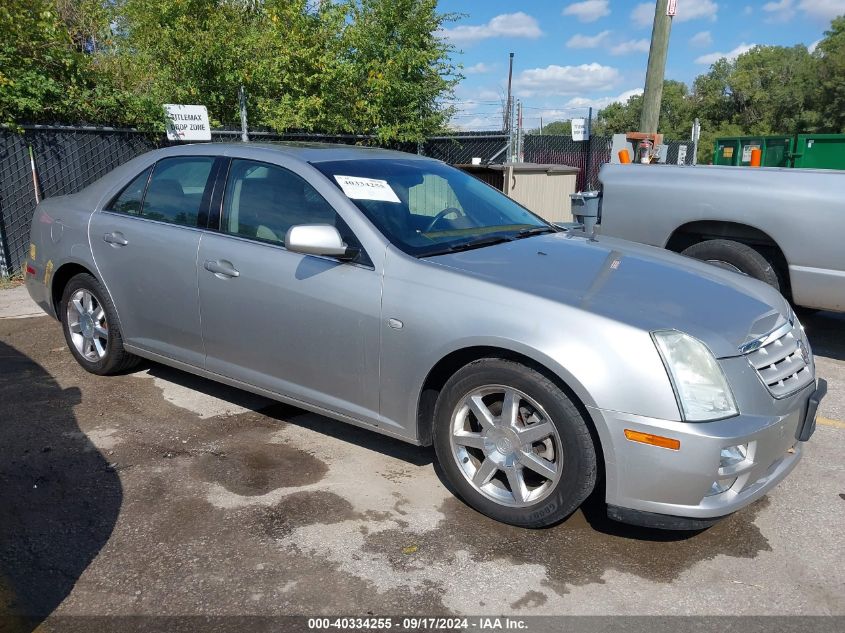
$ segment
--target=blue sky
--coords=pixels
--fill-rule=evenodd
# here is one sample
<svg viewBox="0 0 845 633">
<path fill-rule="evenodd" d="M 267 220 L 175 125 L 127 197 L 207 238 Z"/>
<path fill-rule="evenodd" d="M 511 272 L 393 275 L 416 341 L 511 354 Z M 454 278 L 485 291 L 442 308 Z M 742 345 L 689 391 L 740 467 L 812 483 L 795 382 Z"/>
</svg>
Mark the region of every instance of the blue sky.
<svg viewBox="0 0 845 633">
<path fill-rule="evenodd" d="M 440 11 L 466 14 L 457 22 L 450 24 L 444 35 L 459 49 L 453 59 L 463 65 L 465 78 L 456 90 L 458 111 L 452 124 L 463 129 L 497 129 L 501 124 L 501 103 L 506 92 L 508 52 L 515 52 L 514 93 L 523 102 L 526 128 L 537 127 L 542 116 L 544 122 L 586 115 L 588 106 L 600 107 L 641 91 L 644 80 L 655 0 L 524 0 L 520 2 L 501 0 L 440 0 Z M 720 56 L 734 56 L 756 44 L 792 46 L 800 43 L 810 47 L 822 37 L 833 16 L 845 14 L 845 0 L 678 0 L 678 10 L 673 23 L 666 77 L 690 83 Z"/>
</svg>

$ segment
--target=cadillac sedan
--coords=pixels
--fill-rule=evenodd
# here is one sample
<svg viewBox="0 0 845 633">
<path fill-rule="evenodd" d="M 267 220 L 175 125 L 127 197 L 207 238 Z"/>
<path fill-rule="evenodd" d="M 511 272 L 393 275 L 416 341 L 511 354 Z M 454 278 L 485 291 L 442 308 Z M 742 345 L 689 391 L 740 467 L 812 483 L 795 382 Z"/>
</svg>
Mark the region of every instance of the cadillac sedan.
<svg viewBox="0 0 845 633">
<path fill-rule="evenodd" d="M 597 487 L 613 519 L 670 529 L 699 529 L 763 496 L 793 469 L 815 427 L 816 408 L 827 387 L 817 378 L 805 332 L 782 295 L 762 282 L 654 248 L 559 230 L 485 184 L 438 161 L 391 151 L 324 145 L 201 144 L 160 149 L 134 159 L 78 193 L 42 201 L 33 220 L 25 283 L 37 304 L 61 322 L 70 351 L 85 370 L 102 375 L 125 371 L 143 357 L 433 449 L 451 486 L 472 508 L 504 522 L 532 528 L 554 524 L 572 513 Z"/>
</svg>

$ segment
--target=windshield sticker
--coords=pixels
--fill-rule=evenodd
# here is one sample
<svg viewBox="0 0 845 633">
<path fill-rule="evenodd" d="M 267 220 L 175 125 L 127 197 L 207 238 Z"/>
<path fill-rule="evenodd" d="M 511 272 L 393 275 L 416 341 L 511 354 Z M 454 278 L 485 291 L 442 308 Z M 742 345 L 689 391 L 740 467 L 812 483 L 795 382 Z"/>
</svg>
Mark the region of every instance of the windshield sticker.
<svg viewBox="0 0 845 633">
<path fill-rule="evenodd" d="M 346 195 L 351 199 L 382 201 L 396 203 L 401 203 L 398 197 L 387 181 L 383 180 L 349 176 L 335 175 L 334 177 Z"/>
</svg>

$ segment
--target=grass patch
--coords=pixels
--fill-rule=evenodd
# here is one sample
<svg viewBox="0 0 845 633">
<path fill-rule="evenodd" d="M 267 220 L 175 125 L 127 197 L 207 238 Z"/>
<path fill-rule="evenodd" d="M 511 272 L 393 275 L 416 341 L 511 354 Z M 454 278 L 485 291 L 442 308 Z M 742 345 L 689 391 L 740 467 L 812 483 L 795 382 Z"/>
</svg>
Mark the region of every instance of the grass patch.
<svg viewBox="0 0 845 633">
<path fill-rule="evenodd" d="M 22 273 L 16 273 L 11 276 L 5 277 L 0 277 L 0 290 L 6 290 L 15 288 L 22 285 L 24 281 Z"/>
</svg>

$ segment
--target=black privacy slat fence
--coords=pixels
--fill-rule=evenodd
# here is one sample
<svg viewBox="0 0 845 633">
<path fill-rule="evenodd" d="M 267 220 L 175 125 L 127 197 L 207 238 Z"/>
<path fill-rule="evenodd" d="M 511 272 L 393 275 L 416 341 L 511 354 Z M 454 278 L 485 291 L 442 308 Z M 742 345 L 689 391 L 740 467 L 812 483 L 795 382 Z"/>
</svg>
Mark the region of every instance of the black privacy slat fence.
<svg viewBox="0 0 845 633">
<path fill-rule="evenodd" d="M 128 129 L 55 126 L 24 126 L 21 131 L 0 128 L 0 277 L 20 272 L 28 250 L 30 222 L 36 205 L 35 177 L 44 198 L 76 192 L 123 163 L 145 152 L 172 144 L 164 135 Z M 431 137 L 420 143 L 383 143 L 374 137 L 362 135 L 331 135 L 250 131 L 251 142 L 293 141 L 350 144 L 382 147 L 431 157 L 453 165 L 467 165 L 480 158 L 482 164 L 501 164 L 507 160 L 508 136 L 500 132 L 462 132 Z M 610 160 L 611 138 L 594 137 L 588 142 L 575 142 L 569 136 L 525 135 L 523 147 L 524 162 L 565 165 L 580 168 L 576 186 L 580 190 L 597 187 L 600 165 Z M 214 130 L 211 142 L 239 142 L 242 135 L 239 130 Z M 685 142 L 670 142 L 667 160 L 671 163 L 677 163 L 678 147 Z M 694 153 L 690 150 L 686 156 L 689 165 Z"/>
</svg>

